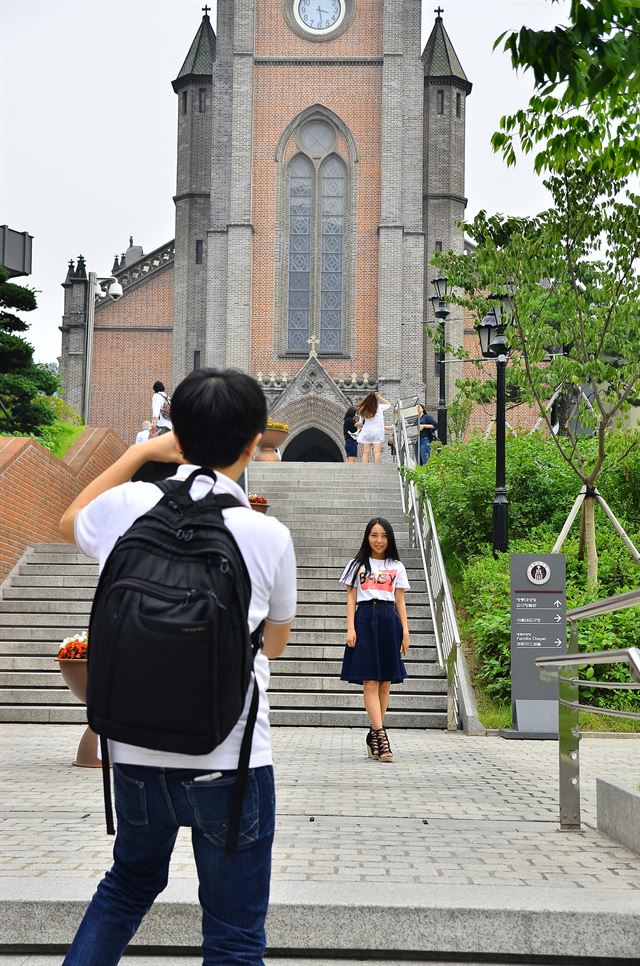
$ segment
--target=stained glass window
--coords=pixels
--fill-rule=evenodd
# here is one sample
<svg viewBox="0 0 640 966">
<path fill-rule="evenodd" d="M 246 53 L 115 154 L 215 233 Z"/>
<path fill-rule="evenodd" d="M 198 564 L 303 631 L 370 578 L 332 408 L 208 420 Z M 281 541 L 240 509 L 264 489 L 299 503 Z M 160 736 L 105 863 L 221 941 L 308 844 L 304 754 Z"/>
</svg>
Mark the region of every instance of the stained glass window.
<svg viewBox="0 0 640 966">
<path fill-rule="evenodd" d="M 321 240 L 320 293 L 320 318 L 319 335 L 321 352 L 340 352 L 341 346 L 343 280 L 343 250 L 346 176 L 344 163 L 334 155 L 325 161 L 321 169 Z"/>
<path fill-rule="evenodd" d="M 310 161 L 302 155 L 298 155 L 293 161 L 289 169 L 289 259 L 288 282 L 288 350 L 292 352 L 307 352 L 310 332 L 310 302 L 312 258 L 311 245 L 311 232 L 314 170 Z"/>
</svg>

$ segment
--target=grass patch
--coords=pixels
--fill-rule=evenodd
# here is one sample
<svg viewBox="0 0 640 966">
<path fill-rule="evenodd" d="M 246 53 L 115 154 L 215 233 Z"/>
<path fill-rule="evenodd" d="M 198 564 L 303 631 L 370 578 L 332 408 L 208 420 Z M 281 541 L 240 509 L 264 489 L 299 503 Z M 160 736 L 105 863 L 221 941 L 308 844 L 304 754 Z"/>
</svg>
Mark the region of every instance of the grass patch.
<svg viewBox="0 0 640 966">
<path fill-rule="evenodd" d="M 77 426 L 64 423 L 61 426 L 54 445 L 51 450 L 52 455 L 62 459 L 66 453 L 87 428 L 83 425 Z"/>
<path fill-rule="evenodd" d="M 627 719 L 587 712 L 579 712 L 579 727 L 582 732 L 599 733 L 609 732 L 624 733 L 635 733 L 640 734 L 640 721 Z M 476 697 L 478 716 L 482 724 L 488 729 L 510 728 L 512 724 L 510 706 L 496 700 L 481 691 L 476 691 Z"/>
</svg>

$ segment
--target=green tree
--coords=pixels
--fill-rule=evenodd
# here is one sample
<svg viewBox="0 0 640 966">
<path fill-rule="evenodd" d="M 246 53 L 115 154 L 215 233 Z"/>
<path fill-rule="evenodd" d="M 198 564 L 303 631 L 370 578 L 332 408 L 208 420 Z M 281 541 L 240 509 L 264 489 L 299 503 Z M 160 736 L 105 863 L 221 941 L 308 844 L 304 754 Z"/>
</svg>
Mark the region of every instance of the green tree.
<svg viewBox="0 0 640 966">
<path fill-rule="evenodd" d="M 640 0 L 571 0 L 568 25 L 535 32 L 524 25 L 519 31 L 502 34 L 494 44 L 511 53 L 513 68 L 533 71 L 535 91 L 526 108 L 501 119 L 499 131 L 493 135 L 493 147 L 502 152 L 508 165 L 515 164 L 517 145 L 526 153 L 537 150 L 534 163 L 538 172 L 543 170 L 561 172 L 567 162 L 579 160 L 590 171 L 605 171 L 617 177 L 636 171 L 640 165 Z"/>
<path fill-rule="evenodd" d="M 53 423 L 57 417 L 43 396 L 55 392 L 59 387 L 58 377 L 46 367 L 33 362 L 34 348 L 17 333 L 24 333 L 30 326 L 14 312 L 28 312 L 34 310 L 37 304 L 34 292 L 28 288 L 8 281 L 9 273 L 0 265 L 0 430 L 11 433 L 36 433 L 42 427 Z"/>
<path fill-rule="evenodd" d="M 473 254 L 435 256 L 434 260 L 458 289 L 452 300 L 469 307 L 480 320 L 491 308 L 488 291 L 512 292 L 510 324 L 506 335 L 513 350 L 511 361 L 514 382 L 523 384 L 553 433 L 548 401 L 554 393 L 564 399 L 565 434 L 552 436 L 563 458 L 590 493 L 611 461 L 625 459 L 627 452 L 610 452 L 609 435 L 640 394 L 640 283 L 634 266 L 640 254 L 640 198 L 625 188 L 625 181 L 569 164 L 561 174 L 553 174 L 545 181 L 556 206 L 532 218 L 489 217 L 482 211 L 467 229 L 479 245 Z M 593 498 L 586 500 L 583 520 L 590 585 L 595 586 L 598 577 Z M 586 432 L 596 435 L 598 446 L 586 451 L 578 446 L 579 437 Z"/>
</svg>

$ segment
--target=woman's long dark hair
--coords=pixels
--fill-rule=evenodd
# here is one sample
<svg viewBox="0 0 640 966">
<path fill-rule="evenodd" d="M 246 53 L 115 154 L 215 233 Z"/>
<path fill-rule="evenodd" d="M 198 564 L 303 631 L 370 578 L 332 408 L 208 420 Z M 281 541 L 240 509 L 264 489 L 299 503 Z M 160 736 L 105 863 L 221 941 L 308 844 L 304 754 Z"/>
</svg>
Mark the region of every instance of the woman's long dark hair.
<svg viewBox="0 0 640 966">
<path fill-rule="evenodd" d="M 388 544 L 385 559 L 400 561 L 395 536 L 392 525 L 386 519 L 379 517 L 374 517 L 367 522 L 362 543 L 352 563 L 347 576 L 350 581 L 350 586 L 354 586 L 361 567 L 364 567 L 365 577 L 371 573 L 371 568 L 369 560 L 372 552 L 369 542 L 369 535 L 376 524 L 383 528 L 387 537 Z"/>
<path fill-rule="evenodd" d="M 357 409 L 364 418 L 372 418 L 376 413 L 378 406 L 378 399 L 375 392 L 369 392 L 357 406 Z"/>
<path fill-rule="evenodd" d="M 343 424 L 343 435 L 347 435 L 348 432 L 353 431 L 354 427 L 354 419 L 356 416 L 357 410 L 353 407 L 349 407 L 346 412 L 344 417 Z"/>
</svg>

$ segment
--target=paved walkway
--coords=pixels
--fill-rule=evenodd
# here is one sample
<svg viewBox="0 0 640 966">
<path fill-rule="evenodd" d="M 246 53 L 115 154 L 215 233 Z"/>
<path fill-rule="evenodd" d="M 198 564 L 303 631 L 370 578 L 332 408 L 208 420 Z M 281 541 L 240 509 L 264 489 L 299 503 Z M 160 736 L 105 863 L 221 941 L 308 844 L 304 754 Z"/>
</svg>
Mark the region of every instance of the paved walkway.
<svg viewBox="0 0 640 966">
<path fill-rule="evenodd" d="M 469 738 L 460 734 L 408 731 L 391 733 L 396 759 L 390 766 L 368 761 L 364 754 L 364 730 L 279 728 L 272 733 L 277 766 L 278 816 L 273 875 L 276 883 L 321 882 L 346 882 L 447 885 L 564 888 L 637 891 L 640 910 L 640 859 L 595 830 L 595 776 L 628 781 L 640 781 L 640 738 L 584 738 L 581 748 L 583 831 L 560 833 L 557 823 L 557 743 L 509 741 L 498 738 Z M 70 767 L 81 726 L 1 725 L 0 824 L 6 889 L 14 880 L 39 878 L 48 881 L 98 878 L 109 865 L 112 841 L 104 834 L 100 771 Z M 195 879 L 195 872 L 187 833 L 180 834 L 172 863 L 171 878 Z"/>
</svg>

